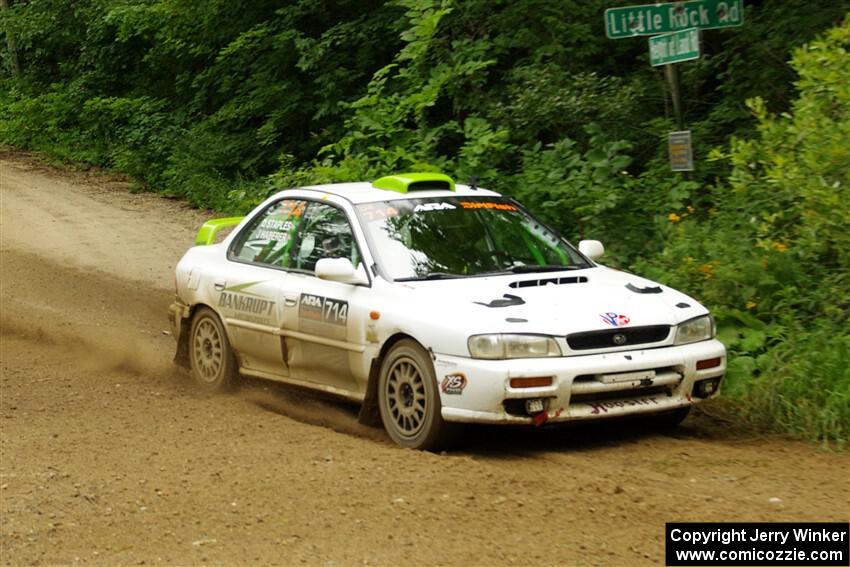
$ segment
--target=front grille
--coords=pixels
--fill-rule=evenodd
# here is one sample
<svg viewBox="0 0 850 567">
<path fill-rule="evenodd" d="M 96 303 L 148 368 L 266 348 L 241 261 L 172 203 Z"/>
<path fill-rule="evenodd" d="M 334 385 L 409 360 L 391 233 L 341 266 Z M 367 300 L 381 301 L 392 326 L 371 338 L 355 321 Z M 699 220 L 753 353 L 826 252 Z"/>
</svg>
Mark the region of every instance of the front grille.
<svg viewBox="0 0 850 567">
<path fill-rule="evenodd" d="M 582 350 L 632 346 L 633 345 L 658 342 L 666 339 L 670 332 L 670 325 L 656 325 L 652 326 L 637 327 L 625 329 L 611 329 L 571 334 L 566 337 L 569 347 L 573 350 Z"/>
</svg>

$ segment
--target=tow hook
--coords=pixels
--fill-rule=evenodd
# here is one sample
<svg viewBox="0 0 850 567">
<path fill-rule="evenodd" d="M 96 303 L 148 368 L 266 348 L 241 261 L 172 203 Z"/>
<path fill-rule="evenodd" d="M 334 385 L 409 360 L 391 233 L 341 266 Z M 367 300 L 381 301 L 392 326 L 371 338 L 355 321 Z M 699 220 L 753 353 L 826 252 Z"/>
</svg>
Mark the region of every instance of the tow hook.
<svg viewBox="0 0 850 567">
<path fill-rule="evenodd" d="M 543 398 L 534 398 L 526 400 L 525 405 L 526 413 L 532 417 L 532 422 L 536 427 L 540 427 L 548 421 L 548 413 L 545 409 L 546 404 Z"/>
<path fill-rule="evenodd" d="M 544 411 L 534 415 L 532 419 L 533 424 L 537 427 L 543 426 L 548 420 L 548 412 Z"/>
</svg>

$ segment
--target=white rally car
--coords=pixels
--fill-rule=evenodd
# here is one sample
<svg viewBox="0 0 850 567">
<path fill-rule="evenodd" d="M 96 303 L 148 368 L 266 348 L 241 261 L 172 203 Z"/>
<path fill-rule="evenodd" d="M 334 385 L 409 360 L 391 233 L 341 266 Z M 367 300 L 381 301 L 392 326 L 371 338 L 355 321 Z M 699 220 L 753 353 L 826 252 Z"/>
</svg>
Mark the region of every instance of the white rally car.
<svg viewBox="0 0 850 567">
<path fill-rule="evenodd" d="M 347 183 L 279 191 L 243 218 L 219 219 L 206 223 L 176 269 L 176 300 L 169 309 L 173 333 L 178 342 L 177 361 L 189 365 L 197 382 L 210 389 L 229 388 L 240 373 L 324 391 L 362 402 L 361 419 L 382 421 L 390 437 L 401 446 L 431 450 L 441 446 L 462 422 L 539 424 L 657 413 L 660 421 L 679 423 L 694 404 L 715 394 L 726 369 L 725 347 L 715 338 L 714 321 L 705 307 L 684 294 L 651 281 L 596 264 L 604 249 L 598 241 L 581 241 L 578 250 L 512 200 L 491 191 L 460 185 L 444 174 L 415 173 L 384 177 L 372 183 Z M 220 228 L 237 225 L 220 243 L 213 243 Z"/>
</svg>

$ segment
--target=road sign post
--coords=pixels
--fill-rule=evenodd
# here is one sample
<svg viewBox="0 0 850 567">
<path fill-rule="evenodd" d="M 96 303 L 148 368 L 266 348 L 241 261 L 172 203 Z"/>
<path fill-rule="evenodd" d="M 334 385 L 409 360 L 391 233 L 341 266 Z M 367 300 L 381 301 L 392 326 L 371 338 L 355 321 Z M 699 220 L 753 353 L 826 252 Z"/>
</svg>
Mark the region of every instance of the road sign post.
<svg viewBox="0 0 850 567">
<path fill-rule="evenodd" d="M 743 0 L 687 0 L 606 9 L 605 14 L 606 37 L 615 39 L 643 36 L 652 36 L 649 41 L 650 63 L 654 66 L 663 66 L 671 97 L 678 131 L 669 133 L 668 147 L 672 171 L 684 172 L 686 180 L 694 169 L 690 130 L 684 130 L 684 120 L 679 87 L 678 62 L 700 58 L 700 30 L 741 26 L 744 18 Z"/>
<path fill-rule="evenodd" d="M 744 17 L 743 0 L 691 0 L 684 2 L 659 3 L 637 6 L 610 8 L 605 11 L 606 36 L 612 39 L 625 38 L 646 35 L 654 35 L 684 30 L 690 28 L 710 29 L 742 26 Z"/>
<path fill-rule="evenodd" d="M 652 37 L 649 39 L 650 61 L 653 66 L 665 65 L 665 76 L 667 80 L 673 104 L 677 127 L 680 131 L 684 129 L 684 122 L 680 96 L 678 67 L 677 63 L 699 58 L 700 54 L 699 28 L 691 28 L 681 31 Z"/>
</svg>

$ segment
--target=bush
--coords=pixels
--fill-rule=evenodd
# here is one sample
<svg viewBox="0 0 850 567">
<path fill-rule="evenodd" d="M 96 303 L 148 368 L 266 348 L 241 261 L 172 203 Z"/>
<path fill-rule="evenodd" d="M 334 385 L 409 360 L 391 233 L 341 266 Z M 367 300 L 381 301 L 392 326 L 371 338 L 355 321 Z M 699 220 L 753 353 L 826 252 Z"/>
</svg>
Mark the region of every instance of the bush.
<svg viewBox="0 0 850 567">
<path fill-rule="evenodd" d="M 728 152 L 715 152 L 714 159 L 728 160 L 732 170 L 728 180 L 710 188 L 716 206 L 707 211 L 671 211 L 665 231 L 669 242 L 657 263 L 647 259 L 642 265 L 657 277 L 691 291 L 715 308 L 730 355 L 727 394 L 740 398 L 746 419 L 763 427 L 814 439 L 850 440 L 850 377 L 847 367 L 850 326 L 850 233 L 847 229 L 850 198 L 850 62 L 850 20 L 794 53 L 791 64 L 800 77 L 796 84 L 799 94 L 788 113 L 770 115 L 759 98 L 747 102 L 757 119 L 757 136 L 750 140 L 734 139 Z"/>
</svg>

